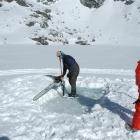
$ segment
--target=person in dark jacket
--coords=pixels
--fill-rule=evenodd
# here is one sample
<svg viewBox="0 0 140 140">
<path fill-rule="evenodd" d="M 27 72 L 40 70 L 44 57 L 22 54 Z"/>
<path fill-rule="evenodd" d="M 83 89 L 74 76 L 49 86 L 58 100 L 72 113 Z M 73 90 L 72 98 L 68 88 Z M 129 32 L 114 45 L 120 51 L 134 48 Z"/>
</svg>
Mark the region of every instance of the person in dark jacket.
<svg viewBox="0 0 140 140">
<path fill-rule="evenodd" d="M 79 70 L 79 66 L 73 57 L 69 55 L 64 54 L 62 51 L 57 51 L 56 55 L 60 58 L 61 61 L 62 59 L 63 65 L 63 70 L 62 75 L 58 76 L 57 79 L 60 79 L 64 77 L 68 69 L 68 73 L 67 76 L 69 80 L 69 82 L 71 86 L 71 94 L 70 92 L 69 97 L 75 97 L 76 95 L 76 84 L 77 78 L 79 74 L 80 68 Z"/>
</svg>

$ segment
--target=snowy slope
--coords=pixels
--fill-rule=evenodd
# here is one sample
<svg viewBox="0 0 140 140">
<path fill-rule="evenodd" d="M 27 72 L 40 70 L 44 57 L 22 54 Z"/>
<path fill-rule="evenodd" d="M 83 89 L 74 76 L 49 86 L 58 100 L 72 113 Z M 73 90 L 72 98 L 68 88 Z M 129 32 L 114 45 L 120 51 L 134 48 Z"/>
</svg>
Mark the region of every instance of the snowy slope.
<svg viewBox="0 0 140 140">
<path fill-rule="evenodd" d="M 70 30 L 74 35 L 72 39 L 73 39 L 74 43 L 77 39 L 80 36 L 81 40 L 85 40 L 91 44 L 99 43 L 100 44 L 117 44 L 117 45 L 121 44 L 138 45 L 140 33 L 138 29 L 140 29 L 139 20 L 139 16 L 140 14 L 138 9 L 139 5 L 140 4 L 138 0 L 133 4 L 128 6 L 124 5 L 121 1 L 117 2 L 113 2 L 112 0 L 106 0 L 103 5 L 100 8 L 96 9 L 88 9 L 81 5 L 79 0 L 76 0 L 73 4 L 73 0 L 67 0 L 69 1 L 62 0 L 54 5 L 54 9 L 57 11 L 58 15 L 54 16 L 54 25 L 56 22 L 57 29 L 63 32 L 67 31 L 65 30 Z M 76 30 L 75 33 L 70 29 Z M 95 38 L 96 42 L 92 42 Z"/>
<path fill-rule="evenodd" d="M 140 4 L 139 0 L 135 0 L 133 4 L 127 5 L 121 1 L 105 0 L 102 6 L 98 8 L 88 8 L 82 5 L 79 0 L 62 0 L 58 0 L 55 2 L 46 5 L 42 2 L 38 2 L 35 0 L 26 0 L 26 2 L 29 7 L 22 6 L 13 1 L 9 3 L 2 0 L 2 5 L 0 8 L 0 28 L 1 32 L 0 37 L 0 44 L 38 44 L 40 43 L 46 45 L 50 44 L 54 45 L 65 44 L 91 44 L 89 45 L 99 44 L 127 45 L 138 46 L 140 34 L 140 18 L 139 20 L 140 12 Z"/>
</svg>

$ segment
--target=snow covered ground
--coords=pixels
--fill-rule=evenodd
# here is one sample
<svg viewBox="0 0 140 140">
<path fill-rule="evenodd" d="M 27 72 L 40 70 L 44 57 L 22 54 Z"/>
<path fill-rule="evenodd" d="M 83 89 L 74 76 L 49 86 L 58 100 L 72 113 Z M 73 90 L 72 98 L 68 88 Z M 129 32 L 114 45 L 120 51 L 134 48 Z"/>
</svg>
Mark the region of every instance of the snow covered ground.
<svg viewBox="0 0 140 140">
<path fill-rule="evenodd" d="M 21 75 L 17 72 L 16 76 L 14 71 L 13 75 L 3 76 L 2 80 L 0 83 L 0 121 L 1 119 L 0 128 L 1 136 L 7 136 L 11 140 L 39 140 L 62 139 L 79 140 L 83 139 L 112 140 L 138 140 L 140 137 L 140 132 L 133 133 L 126 130 L 125 127 L 125 122 L 130 123 L 133 115 L 134 107 L 132 103 L 134 102 L 137 96 L 137 92 L 134 79 L 129 77 L 133 73 L 129 73 L 128 77 L 123 78 L 123 74 L 119 79 L 116 74 L 113 79 L 109 78 L 106 73 L 106 78 L 92 73 L 86 76 L 79 76 L 77 83 L 79 98 L 75 99 L 62 98 L 59 94 L 56 91 L 52 90 L 37 101 L 36 102 L 32 101 L 33 97 L 50 83 L 53 81 L 45 76 L 43 76 L 44 72 L 39 71 L 41 74 L 25 74 Z M 66 79 L 66 87 L 69 91 L 70 88 L 68 83 Z M 104 89 L 108 93 L 103 92 Z M 50 71 L 47 72 L 50 74 Z"/>
<path fill-rule="evenodd" d="M 0 65 L 1 63 L 0 75 L 0 140 L 4 136 L 12 140 L 63 140 L 112 140 L 139 140 L 140 136 L 140 132 L 133 133 L 126 130 L 125 127 L 125 122 L 130 123 L 133 116 L 134 108 L 133 103 L 137 97 L 137 87 L 135 86 L 134 69 L 139 56 L 139 52 L 137 47 L 130 48 L 120 47 L 111 49 L 111 47 L 99 47 L 97 46 L 85 48 L 81 47 L 79 52 L 79 47 L 55 47 L 21 46 L 9 46 L 0 46 Z M 81 66 L 81 72 L 77 81 L 77 90 L 80 98 L 74 99 L 62 98 L 60 88 L 58 91 L 52 90 L 37 101 L 35 102 L 32 100 L 34 96 L 52 82 L 52 80 L 44 75 L 49 74 L 57 75 L 60 73 L 57 58 L 55 57 L 55 53 L 58 48 L 69 54 L 71 54 L 76 57 Z M 65 78 L 67 91 L 71 90 L 66 78 Z M 96 55 L 101 54 L 103 55 Z"/>
</svg>

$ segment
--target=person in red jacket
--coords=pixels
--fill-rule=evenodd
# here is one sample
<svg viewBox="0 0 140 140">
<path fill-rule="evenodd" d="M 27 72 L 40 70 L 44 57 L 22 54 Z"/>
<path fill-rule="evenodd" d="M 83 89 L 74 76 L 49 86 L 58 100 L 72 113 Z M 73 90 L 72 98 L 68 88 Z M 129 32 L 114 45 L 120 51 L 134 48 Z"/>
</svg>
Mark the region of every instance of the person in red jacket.
<svg viewBox="0 0 140 140">
<path fill-rule="evenodd" d="M 136 84 L 138 87 L 138 94 L 139 92 L 138 99 L 134 102 L 136 103 L 140 103 L 140 61 L 138 61 L 138 64 L 135 71 L 135 74 L 136 78 L 135 76 L 136 80 Z"/>
<path fill-rule="evenodd" d="M 135 111 L 132 121 L 132 129 L 135 130 L 140 130 L 140 61 L 138 61 L 138 64 L 135 71 L 136 75 L 135 74 L 136 78 L 135 76 L 136 80 L 136 84 L 138 87 L 138 95 L 139 93 L 138 98 L 134 103 L 135 103 Z"/>
</svg>

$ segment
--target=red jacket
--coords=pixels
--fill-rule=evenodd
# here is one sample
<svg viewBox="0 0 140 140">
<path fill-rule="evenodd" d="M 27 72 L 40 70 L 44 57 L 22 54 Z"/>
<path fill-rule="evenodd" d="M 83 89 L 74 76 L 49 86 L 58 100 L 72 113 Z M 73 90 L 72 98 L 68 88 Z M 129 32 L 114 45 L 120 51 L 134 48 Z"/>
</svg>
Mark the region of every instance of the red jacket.
<svg viewBox="0 0 140 140">
<path fill-rule="evenodd" d="M 136 85 L 140 85 L 140 61 L 139 59 L 138 64 L 135 70 L 136 78 Z"/>
</svg>

